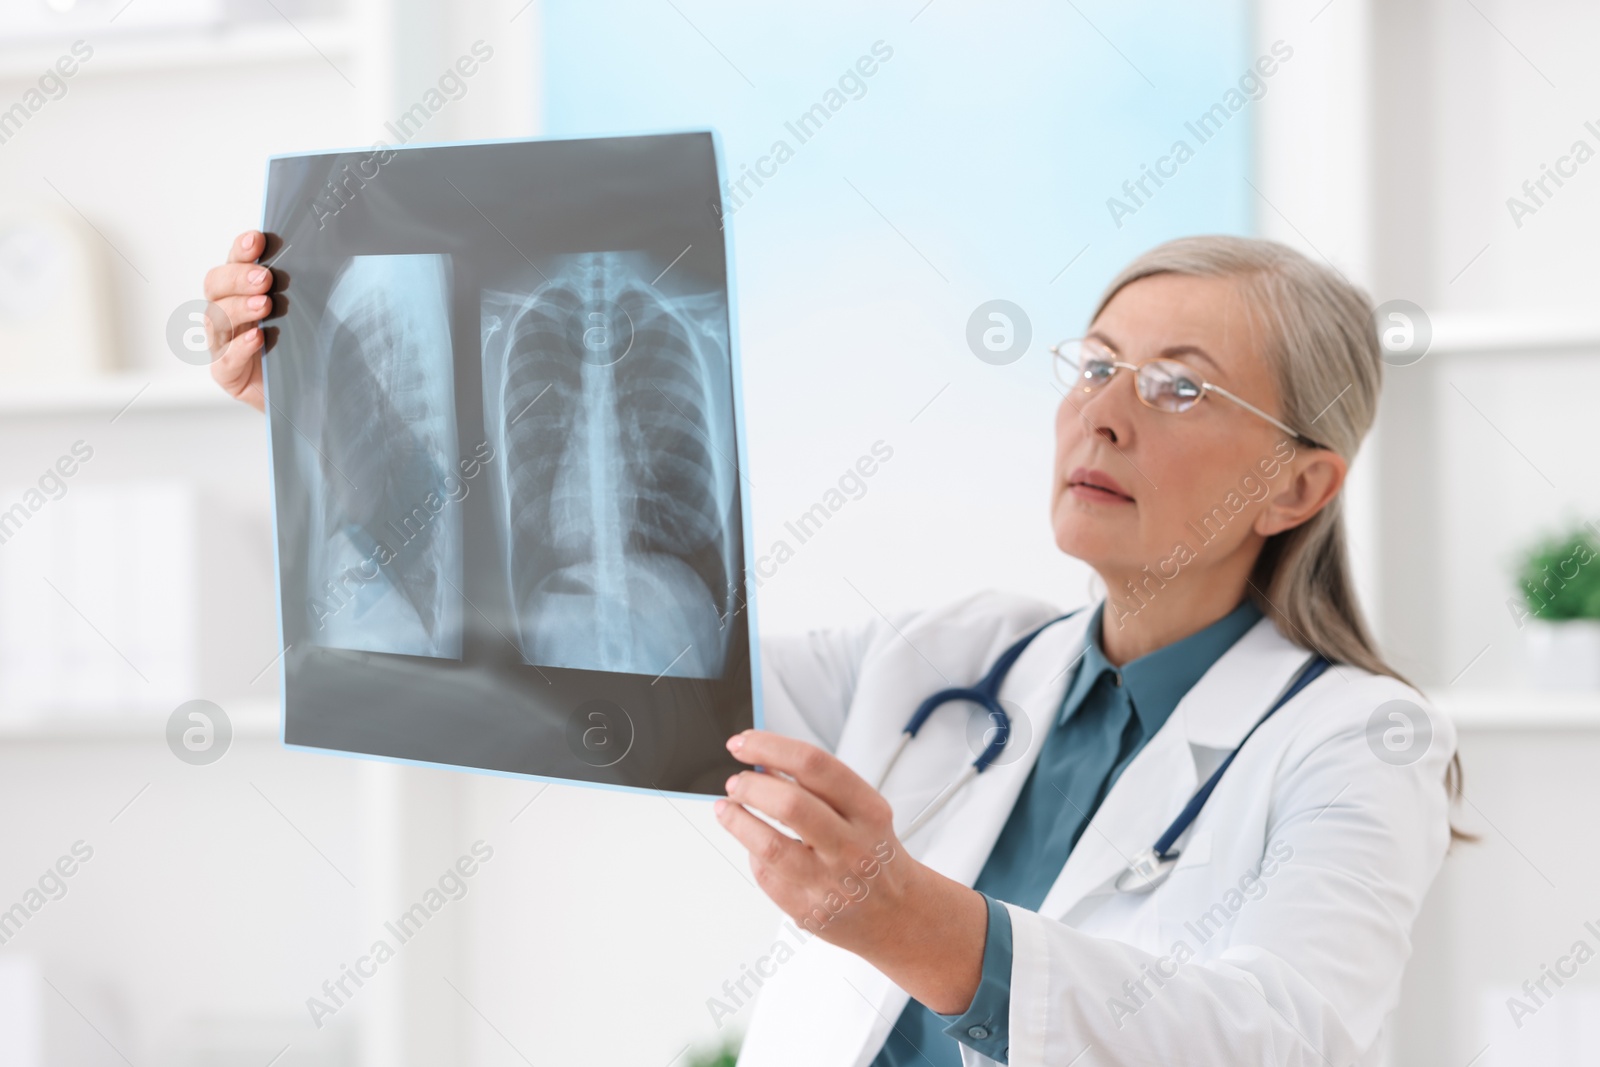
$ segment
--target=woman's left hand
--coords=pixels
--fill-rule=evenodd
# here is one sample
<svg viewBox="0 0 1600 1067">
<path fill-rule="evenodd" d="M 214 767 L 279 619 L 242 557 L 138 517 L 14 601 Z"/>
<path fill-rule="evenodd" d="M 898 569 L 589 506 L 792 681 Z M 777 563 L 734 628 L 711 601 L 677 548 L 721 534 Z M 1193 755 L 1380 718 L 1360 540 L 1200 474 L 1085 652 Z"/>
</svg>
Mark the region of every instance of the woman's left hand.
<svg viewBox="0 0 1600 1067">
<path fill-rule="evenodd" d="M 982 895 L 918 862 L 906 852 L 893 831 L 894 813 L 888 801 L 837 757 L 803 741 L 762 730 L 747 730 L 729 739 L 728 748 L 737 759 L 766 769 L 738 772 L 727 781 L 728 798 L 715 804 L 718 820 L 749 850 L 751 870 L 758 885 L 780 908 L 806 930 L 867 960 L 931 1010 L 951 1015 L 965 1010 L 979 985 L 988 909 Z M 799 841 L 770 826 L 747 809 L 756 809 L 799 834 Z"/>
</svg>

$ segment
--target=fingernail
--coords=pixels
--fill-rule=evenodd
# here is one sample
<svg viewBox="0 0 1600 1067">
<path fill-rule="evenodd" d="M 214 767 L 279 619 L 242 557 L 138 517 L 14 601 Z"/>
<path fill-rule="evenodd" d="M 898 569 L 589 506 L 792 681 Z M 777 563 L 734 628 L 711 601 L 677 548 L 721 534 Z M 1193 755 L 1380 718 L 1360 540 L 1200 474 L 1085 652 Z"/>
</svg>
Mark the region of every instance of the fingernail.
<svg viewBox="0 0 1600 1067">
<path fill-rule="evenodd" d="M 263 269 L 256 269 L 249 273 L 248 280 L 251 284 L 260 284 L 266 277 L 266 271 Z"/>
<path fill-rule="evenodd" d="M 718 798 L 714 803 L 713 808 L 716 815 L 721 816 L 728 807 L 729 803 L 726 799 Z"/>
<path fill-rule="evenodd" d="M 727 748 L 731 751 L 738 751 L 742 748 L 744 741 L 743 735 L 739 734 L 732 737 L 726 742 Z"/>
<path fill-rule="evenodd" d="M 248 302 L 248 307 L 254 310 L 259 310 L 265 308 L 268 302 L 266 296 L 258 296 L 251 298 Z"/>
<path fill-rule="evenodd" d="M 252 241 L 253 235 L 249 234 L 246 234 L 240 237 L 240 248 L 248 248 Z"/>
<path fill-rule="evenodd" d="M 730 776 L 725 783 L 725 791 L 731 794 L 738 782 L 739 778 L 739 774 L 735 774 Z"/>
</svg>

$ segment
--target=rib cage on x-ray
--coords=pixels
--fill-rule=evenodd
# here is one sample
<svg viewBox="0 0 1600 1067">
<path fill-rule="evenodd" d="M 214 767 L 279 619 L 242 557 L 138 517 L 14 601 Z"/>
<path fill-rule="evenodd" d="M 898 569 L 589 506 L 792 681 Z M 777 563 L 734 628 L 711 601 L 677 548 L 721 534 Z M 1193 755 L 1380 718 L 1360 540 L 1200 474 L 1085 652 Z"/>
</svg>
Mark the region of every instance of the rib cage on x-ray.
<svg viewBox="0 0 1600 1067">
<path fill-rule="evenodd" d="M 504 458 L 497 481 L 508 588 L 524 660 L 537 664 L 656 675 L 717 678 L 723 670 L 734 616 L 739 534 L 732 458 L 735 453 L 725 299 L 720 293 L 665 296 L 650 284 L 661 266 L 639 253 L 603 252 L 561 257 L 548 282 L 527 294 L 485 292 L 483 306 L 485 418 Z"/>
<path fill-rule="evenodd" d="M 449 323 L 450 262 L 443 254 L 354 256 L 339 273 L 316 331 L 319 410 L 303 417 L 318 444 L 313 461 L 308 621 L 314 641 L 328 646 L 389 653 L 458 658 L 461 654 L 461 608 L 457 591 L 463 564 L 459 515 L 447 489 L 456 463 L 453 360 Z"/>
</svg>

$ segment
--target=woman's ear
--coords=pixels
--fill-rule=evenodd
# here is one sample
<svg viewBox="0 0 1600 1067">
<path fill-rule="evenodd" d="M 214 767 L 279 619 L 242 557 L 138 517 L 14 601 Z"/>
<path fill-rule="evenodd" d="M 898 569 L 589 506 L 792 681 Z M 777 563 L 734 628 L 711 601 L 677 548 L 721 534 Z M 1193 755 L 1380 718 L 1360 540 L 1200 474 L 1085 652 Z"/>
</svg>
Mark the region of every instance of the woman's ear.
<svg viewBox="0 0 1600 1067">
<path fill-rule="evenodd" d="M 1342 486 L 1348 471 L 1348 465 L 1344 457 L 1328 449 L 1311 449 L 1300 452 L 1289 465 L 1286 478 L 1275 492 L 1268 496 L 1253 525 L 1255 532 L 1265 538 L 1300 525 L 1309 520 L 1331 501 Z"/>
</svg>

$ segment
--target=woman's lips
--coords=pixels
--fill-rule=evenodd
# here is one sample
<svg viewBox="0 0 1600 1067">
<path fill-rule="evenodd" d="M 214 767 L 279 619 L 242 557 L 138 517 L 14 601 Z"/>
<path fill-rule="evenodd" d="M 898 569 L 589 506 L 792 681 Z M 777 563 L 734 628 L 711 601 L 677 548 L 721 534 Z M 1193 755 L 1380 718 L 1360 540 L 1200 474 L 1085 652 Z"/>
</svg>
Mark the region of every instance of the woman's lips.
<svg viewBox="0 0 1600 1067">
<path fill-rule="evenodd" d="M 1091 485 L 1081 484 L 1074 484 L 1069 487 L 1071 494 L 1081 499 L 1112 503 L 1132 503 L 1131 498 L 1103 489 Z"/>
<path fill-rule="evenodd" d="M 1079 499 L 1121 503 L 1133 502 L 1122 486 L 1103 471 L 1080 467 L 1073 470 L 1068 479 L 1068 488 Z"/>
</svg>

